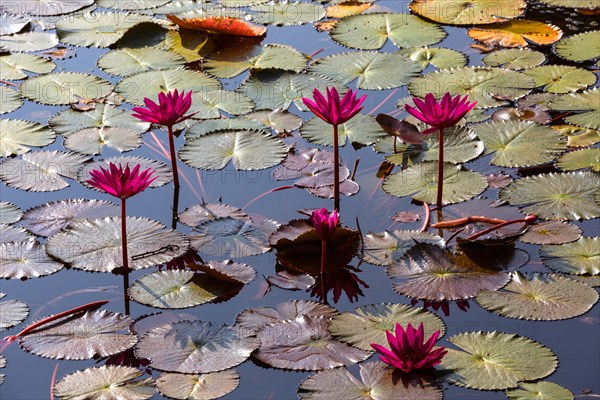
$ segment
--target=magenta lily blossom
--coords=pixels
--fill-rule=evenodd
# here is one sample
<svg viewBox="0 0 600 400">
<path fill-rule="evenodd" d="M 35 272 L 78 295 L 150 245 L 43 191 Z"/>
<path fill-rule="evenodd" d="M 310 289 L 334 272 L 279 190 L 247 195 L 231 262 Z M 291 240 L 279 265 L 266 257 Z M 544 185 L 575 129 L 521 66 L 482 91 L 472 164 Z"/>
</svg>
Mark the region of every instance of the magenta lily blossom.
<svg viewBox="0 0 600 400">
<path fill-rule="evenodd" d="M 366 98 L 366 94 L 357 100 L 355 91 L 349 90 L 341 100 L 338 92 L 336 88 L 326 88 L 327 99 L 316 89 L 313 90 L 313 97 L 314 101 L 307 98 L 302 98 L 303 103 L 318 117 L 327 123 L 333 126 L 334 146 L 334 208 L 339 211 L 340 210 L 339 169 L 338 125 L 345 123 L 357 114 L 363 109 L 362 104 Z"/>
<path fill-rule="evenodd" d="M 339 215 L 335 209 L 331 215 L 326 208 L 323 208 L 313 211 L 311 218 L 313 226 L 316 231 L 317 235 L 321 241 L 326 241 L 330 239 L 335 231 L 338 225 L 339 221 Z"/>
<path fill-rule="evenodd" d="M 410 372 L 414 370 L 431 368 L 441 363 L 442 358 L 447 354 L 447 350 L 443 347 L 439 347 L 432 351 L 434 345 L 440 333 L 440 330 L 434 332 L 428 340 L 424 343 L 424 332 L 423 323 L 420 324 L 418 329 L 414 329 L 409 322 L 405 331 L 398 322 L 396 325 L 396 337 L 390 331 L 386 331 L 386 335 L 390 346 L 390 350 L 376 343 L 371 343 L 371 347 L 379 353 L 379 357 L 382 362 L 395 367 L 406 373 Z"/>
</svg>

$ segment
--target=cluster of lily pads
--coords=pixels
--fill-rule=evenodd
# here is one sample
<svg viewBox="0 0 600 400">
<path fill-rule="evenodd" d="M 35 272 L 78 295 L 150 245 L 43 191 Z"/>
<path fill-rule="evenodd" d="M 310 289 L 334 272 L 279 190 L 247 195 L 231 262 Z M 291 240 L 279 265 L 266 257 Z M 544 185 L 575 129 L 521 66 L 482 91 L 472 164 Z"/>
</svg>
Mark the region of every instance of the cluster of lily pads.
<svg viewBox="0 0 600 400">
<path fill-rule="evenodd" d="M 49 202 L 24 210 L 3 198 L 0 202 L 0 279 L 23 280 L 47 276 L 64 268 L 124 275 L 125 314 L 105 310 L 106 301 L 94 302 L 36 321 L 1 342 L 0 350 L 17 340 L 25 351 L 45 358 L 65 360 L 101 359 L 104 364 L 60 377 L 52 389 L 60 399 L 150 398 L 158 393 L 177 399 L 221 398 L 236 389 L 240 378 L 235 368 L 249 359 L 259 366 L 313 372 L 296 391 L 301 399 L 441 399 L 445 383 L 479 390 L 504 390 L 509 399 L 534 399 L 539 393 L 559 399 L 574 398 L 568 389 L 543 379 L 559 366 L 553 350 L 530 338 L 507 332 L 460 332 L 445 340 L 445 350 L 433 344 L 446 333 L 445 321 L 427 308 L 447 310 L 451 301 L 464 310 L 470 300 L 501 317 L 532 321 L 556 321 L 584 315 L 598 302 L 600 239 L 584 235 L 575 221 L 600 218 L 600 90 L 594 87 L 600 54 L 600 30 L 577 32 L 578 26 L 558 27 L 529 17 L 537 11 L 523 0 L 495 1 L 413 0 L 407 9 L 381 1 L 308 1 L 224 0 L 209 2 L 186 0 L 27 0 L 0 3 L 0 114 L 10 114 L 0 120 L 0 179 L 6 187 L 26 192 L 55 192 L 76 184 L 89 188 L 90 197 Z M 272 179 L 290 183 L 271 191 L 302 189 L 319 198 L 335 198 L 334 212 L 301 210 L 307 217 L 283 223 L 245 212 L 253 201 L 268 201 L 268 193 L 243 206 L 204 201 L 179 211 L 179 190 L 196 190 L 177 163 L 200 170 L 220 170 L 231 164 L 237 171 L 273 168 Z M 393 197 L 411 198 L 425 211 L 399 210 L 391 219 L 410 228 L 367 232 L 337 224 L 340 197 L 358 194 L 361 175 L 337 154 L 339 146 L 371 147 L 383 161 L 377 173 L 383 191 Z M 230 300 L 257 277 L 247 257 L 274 251 L 276 271 L 262 271 L 270 287 L 307 292 L 322 302 L 299 300 L 241 310 L 231 325 L 191 319 L 164 323 L 159 314 L 132 318 L 128 300 L 157 309 L 183 309 Z M 278 26 L 309 24 L 350 51 L 324 56 L 304 54 L 287 44 L 260 44 Z M 174 180 L 171 228 L 150 218 L 126 215 L 125 200 L 147 188 L 135 201 Z M 384 268 L 399 299 L 411 299 L 412 306 L 399 303 L 362 304 L 365 274 L 376 268 Z M 434 46 L 448 35 L 443 25 L 465 26 L 476 50 L 484 53 L 482 66 L 468 66 L 468 57 L 460 51 Z M 361 102 L 346 85 L 365 91 L 392 90 L 387 101 L 397 101 L 397 110 L 375 116 L 360 109 Z M 83 47 L 108 48 L 96 62 L 107 78 L 80 72 L 54 72 L 58 64 L 68 68 L 74 55 L 88 51 Z M 0 301 L 0 330 L 9 330 L 28 318 L 29 307 L 20 300 Z M 44 124 L 15 118 L 25 101 L 61 108 Z M 598 12 L 594 0 L 543 0 L 536 7 L 560 7 L 565 14 Z M 153 119 L 177 91 L 186 99 L 174 120 Z M 108 152 L 131 152 L 142 146 L 171 161 L 171 167 L 158 160 L 137 155 L 102 156 Z M 518 270 L 531 260 L 520 244 L 538 246 L 542 267 Z M 461 106 L 458 113 L 446 113 L 448 124 L 435 124 L 437 99 L 444 109 Z M 504 172 L 485 175 L 475 170 L 473 160 L 484 160 Z M 344 300 L 361 302 L 353 312 L 340 312 L 327 302 Z M 92 188 L 122 199 L 121 205 L 92 197 Z M 129 271 L 153 268 L 130 284 Z M 166 127 L 168 146 L 151 130 Z M 479 195 L 497 190 L 500 202 Z M 406 84 L 410 97 L 393 96 Z M 382 361 L 366 361 L 376 349 Z M 334 147 L 332 153 L 309 144 Z M 304 111 L 317 115 L 304 122 Z M 345 222 L 355 217 L 339 212 Z M 232 78 L 237 88 L 226 90 Z"/>
</svg>

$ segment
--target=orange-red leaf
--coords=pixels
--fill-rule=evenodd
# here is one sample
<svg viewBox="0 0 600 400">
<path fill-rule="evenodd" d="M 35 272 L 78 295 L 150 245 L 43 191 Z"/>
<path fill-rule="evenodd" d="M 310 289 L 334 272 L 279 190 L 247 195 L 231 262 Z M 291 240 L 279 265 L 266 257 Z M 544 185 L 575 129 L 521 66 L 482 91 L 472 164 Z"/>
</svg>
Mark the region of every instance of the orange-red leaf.
<svg viewBox="0 0 600 400">
<path fill-rule="evenodd" d="M 529 20 L 514 20 L 490 25 L 480 28 L 469 29 L 468 34 L 471 38 L 482 42 L 488 45 L 496 45 L 504 47 L 524 47 L 528 46 L 528 42 L 532 42 L 541 45 L 551 44 L 559 40 L 562 36 L 562 31 L 556 26 L 537 21 Z"/>
<path fill-rule="evenodd" d="M 253 24 L 236 18 L 228 17 L 215 17 L 211 16 L 199 18 L 181 19 L 173 15 L 168 14 L 167 17 L 170 21 L 182 28 L 192 30 L 204 31 L 214 34 L 239 36 L 252 37 L 261 36 L 265 34 L 267 30 L 266 27 Z"/>
</svg>

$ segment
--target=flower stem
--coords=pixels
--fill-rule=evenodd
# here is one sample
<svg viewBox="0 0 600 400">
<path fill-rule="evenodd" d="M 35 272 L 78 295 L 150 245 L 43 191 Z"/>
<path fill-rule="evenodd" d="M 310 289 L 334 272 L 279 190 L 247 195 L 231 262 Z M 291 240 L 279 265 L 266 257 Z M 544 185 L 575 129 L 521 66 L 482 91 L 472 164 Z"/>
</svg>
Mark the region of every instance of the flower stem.
<svg viewBox="0 0 600 400">
<path fill-rule="evenodd" d="M 439 148 L 438 153 L 438 181 L 437 194 L 436 205 L 439 209 L 442 205 L 443 183 L 444 156 L 444 129 L 440 127 L 438 135 Z"/>
<path fill-rule="evenodd" d="M 333 125 L 334 133 L 334 210 L 337 210 L 340 214 L 340 199 L 339 184 L 340 186 L 339 177 L 339 154 L 338 125 Z"/>
<path fill-rule="evenodd" d="M 172 215 L 172 228 L 174 231 L 177 227 L 178 217 L 178 207 L 179 201 L 180 187 L 175 185 L 173 194 Z"/>
<path fill-rule="evenodd" d="M 130 314 L 129 300 L 128 294 L 129 280 L 129 276 L 128 251 L 127 239 L 126 224 L 126 199 L 121 199 L 121 232 L 122 250 L 123 266 L 124 270 L 123 279 L 124 302 L 125 314 L 128 315 Z"/>
<path fill-rule="evenodd" d="M 326 284 L 325 285 L 326 271 L 327 249 L 327 242 L 328 241 L 325 240 L 321 241 L 322 246 L 321 247 L 321 283 L 323 296 L 323 300 L 324 304 L 328 303 L 327 299 Z"/>
<path fill-rule="evenodd" d="M 425 210 L 425 218 L 424 222 L 420 231 L 423 232 L 427 232 L 428 229 L 430 225 L 431 211 L 428 203 L 424 202 L 423 205 L 423 206 Z"/>
<path fill-rule="evenodd" d="M 173 177 L 173 182 L 175 187 L 178 188 L 180 187 L 179 180 L 177 165 L 177 161 L 176 156 L 174 142 L 173 128 L 172 126 L 168 126 L 168 133 L 170 149 L 170 154 L 172 167 Z"/>
</svg>

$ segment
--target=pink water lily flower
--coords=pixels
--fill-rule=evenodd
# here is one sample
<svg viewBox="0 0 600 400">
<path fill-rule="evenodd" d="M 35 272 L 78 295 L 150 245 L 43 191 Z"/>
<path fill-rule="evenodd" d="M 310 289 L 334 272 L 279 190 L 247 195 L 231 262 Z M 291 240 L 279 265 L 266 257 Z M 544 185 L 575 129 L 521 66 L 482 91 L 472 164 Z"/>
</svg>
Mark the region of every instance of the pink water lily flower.
<svg viewBox="0 0 600 400">
<path fill-rule="evenodd" d="M 339 125 L 348 121 L 362 110 L 362 104 L 366 98 L 366 94 L 357 100 L 355 91 L 349 90 L 341 100 L 338 91 L 334 87 L 326 88 L 327 99 L 320 93 L 318 89 L 313 90 L 313 101 L 307 98 L 302 98 L 303 103 L 317 116 L 324 121 L 332 125 Z"/>
<path fill-rule="evenodd" d="M 449 92 L 443 96 L 440 103 L 436 102 L 434 95 L 429 92 L 425 97 L 425 102 L 417 98 L 413 98 L 413 102 L 417 106 L 418 110 L 409 105 L 405 105 L 405 110 L 421 121 L 432 127 L 422 132 L 425 134 L 429 134 L 439 130 L 451 127 L 455 125 L 470 111 L 474 108 L 477 102 L 469 103 L 467 95 L 462 100 L 459 94 L 453 99 Z"/>
<path fill-rule="evenodd" d="M 92 170 L 90 174 L 92 178 L 86 182 L 96 188 L 123 200 L 133 196 L 145 190 L 157 177 L 151 177 L 154 172 L 150 167 L 140 173 L 140 165 L 138 164 L 131 170 L 128 164 L 124 169 L 122 165 L 109 164 L 109 170 L 105 169 L 101 166 L 99 170 Z"/>
<path fill-rule="evenodd" d="M 339 213 L 335 210 L 330 214 L 326 208 L 322 208 L 316 210 L 312 212 L 311 218 L 313 226 L 316 231 L 317 235 L 321 241 L 326 241 L 330 239 L 333 235 L 336 229 L 339 222 Z"/>
<path fill-rule="evenodd" d="M 432 351 L 434 345 L 440 333 L 440 330 L 434 332 L 428 340 L 424 343 L 424 332 L 423 323 L 420 324 L 418 329 L 414 329 L 409 322 L 405 331 L 399 323 L 396 323 L 396 337 L 390 331 L 386 331 L 386 335 L 391 351 L 379 344 L 371 343 L 371 347 L 379 353 L 380 360 L 385 363 L 401 370 L 406 373 L 413 370 L 430 368 L 441 363 L 442 358 L 447 354 L 447 350 L 443 347 L 439 347 Z"/>
<path fill-rule="evenodd" d="M 147 108 L 141 107 L 137 107 L 133 108 L 133 116 L 144 121 L 164 126 L 171 127 L 192 117 L 195 113 L 184 115 L 190 109 L 192 102 L 191 97 L 192 93 L 191 91 L 186 94 L 183 90 L 180 94 L 176 88 L 174 92 L 160 93 L 158 95 L 159 105 L 148 98 L 144 98 L 144 102 Z"/>
</svg>

